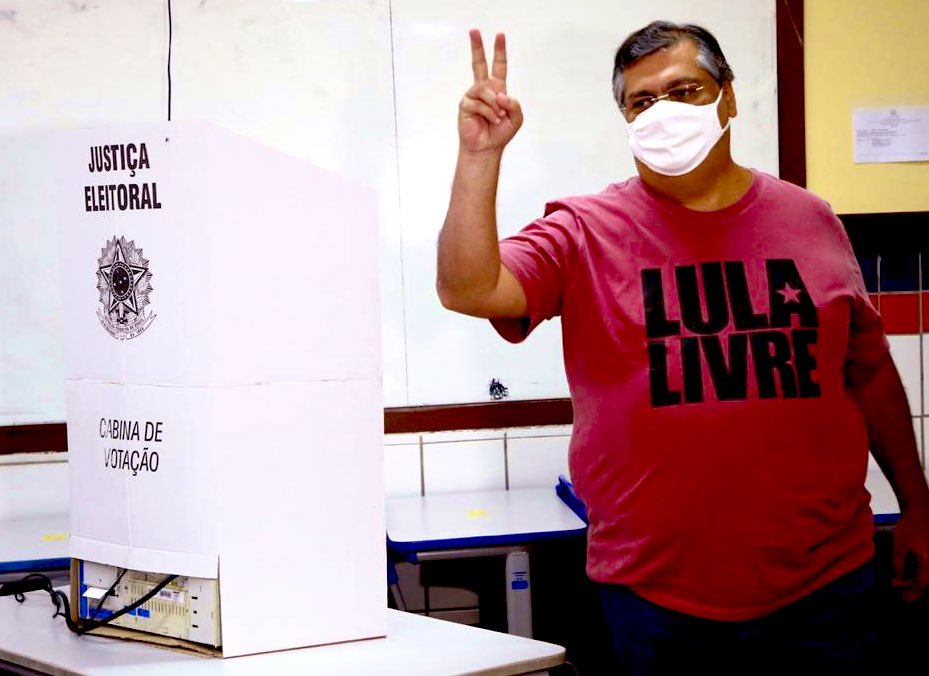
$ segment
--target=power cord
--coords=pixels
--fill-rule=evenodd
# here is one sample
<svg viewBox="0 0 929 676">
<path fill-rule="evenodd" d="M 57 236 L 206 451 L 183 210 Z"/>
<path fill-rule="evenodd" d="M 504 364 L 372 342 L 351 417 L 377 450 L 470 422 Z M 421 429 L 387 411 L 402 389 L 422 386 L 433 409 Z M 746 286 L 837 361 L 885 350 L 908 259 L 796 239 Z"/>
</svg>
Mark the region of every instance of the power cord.
<svg viewBox="0 0 929 676">
<path fill-rule="evenodd" d="M 13 596 L 17 602 L 21 603 L 25 601 L 25 594 L 34 591 L 45 591 L 49 593 L 55 609 L 54 617 L 60 616 L 64 617 L 68 628 L 75 633 L 81 633 L 80 628 L 71 617 L 69 601 L 66 595 L 62 592 L 53 588 L 51 581 L 47 576 L 35 573 L 26 576 L 20 580 L 6 583 L 0 586 L 0 597 L 7 596 Z"/>
<path fill-rule="evenodd" d="M 53 617 L 62 616 L 70 630 L 76 634 L 81 635 L 110 623 L 119 617 L 141 606 L 155 596 L 171 582 L 176 579 L 178 575 L 170 575 L 157 584 L 153 589 L 132 603 L 113 613 L 103 620 L 92 619 L 77 623 L 71 617 L 70 606 L 68 598 L 63 591 L 53 588 L 51 580 L 46 576 L 37 573 L 33 573 L 17 581 L 9 582 L 0 586 L 0 597 L 7 596 L 13 596 L 19 604 L 25 601 L 25 594 L 34 591 L 46 591 L 50 595 L 55 611 Z M 95 610 L 95 616 L 109 591 L 103 597 Z M 114 590 L 116 583 L 109 589 Z"/>
<path fill-rule="evenodd" d="M 115 581 L 98 601 L 91 614 L 91 620 L 96 620 L 96 619 L 106 600 L 109 596 L 113 595 L 119 583 L 126 573 L 128 569 L 122 569 Z"/>
</svg>

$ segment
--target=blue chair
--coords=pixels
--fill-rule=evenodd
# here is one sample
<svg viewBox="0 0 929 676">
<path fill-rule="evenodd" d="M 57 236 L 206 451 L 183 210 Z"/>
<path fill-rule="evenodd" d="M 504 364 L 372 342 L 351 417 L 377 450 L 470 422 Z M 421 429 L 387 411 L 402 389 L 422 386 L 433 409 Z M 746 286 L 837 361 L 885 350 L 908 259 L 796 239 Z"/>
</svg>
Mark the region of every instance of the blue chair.
<svg viewBox="0 0 929 676">
<path fill-rule="evenodd" d="M 406 606 L 399 584 L 399 576 L 395 566 L 388 556 L 387 561 L 387 580 L 390 593 L 396 609 L 406 611 Z"/>
</svg>

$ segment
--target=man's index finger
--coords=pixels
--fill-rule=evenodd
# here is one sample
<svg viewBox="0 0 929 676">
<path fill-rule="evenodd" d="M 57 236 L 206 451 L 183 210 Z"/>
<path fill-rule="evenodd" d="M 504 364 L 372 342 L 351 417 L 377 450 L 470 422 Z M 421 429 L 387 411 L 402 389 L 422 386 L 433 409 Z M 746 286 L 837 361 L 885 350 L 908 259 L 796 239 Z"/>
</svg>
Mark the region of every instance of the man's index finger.
<svg viewBox="0 0 929 676">
<path fill-rule="evenodd" d="M 479 30 L 473 29 L 469 31 L 471 45 L 472 59 L 472 69 L 475 82 L 486 80 L 488 77 L 488 72 L 486 59 L 481 35 Z"/>
</svg>

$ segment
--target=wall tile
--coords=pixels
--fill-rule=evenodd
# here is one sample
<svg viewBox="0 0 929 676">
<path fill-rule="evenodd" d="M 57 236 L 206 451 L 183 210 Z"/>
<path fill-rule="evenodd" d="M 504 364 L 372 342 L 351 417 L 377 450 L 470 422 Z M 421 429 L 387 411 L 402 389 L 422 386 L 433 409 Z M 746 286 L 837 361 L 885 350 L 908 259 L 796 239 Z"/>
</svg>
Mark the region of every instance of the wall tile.
<svg viewBox="0 0 929 676">
<path fill-rule="evenodd" d="M 432 443 L 424 444 L 424 474 L 426 495 L 437 493 L 479 490 L 497 490 L 505 488 L 504 450 L 502 438 L 492 440 Z"/>
<path fill-rule="evenodd" d="M 925 333 L 929 328 L 929 291 L 924 291 L 920 293 L 921 303 L 921 311 L 922 329 Z M 925 276 L 923 280 L 929 281 Z M 925 258 L 929 261 L 929 255 Z"/>
<path fill-rule="evenodd" d="M 11 464 L 8 458 L 5 463 L 0 465 L 0 519 L 21 518 L 61 514 L 67 514 L 70 508 L 68 466 L 66 462 L 29 462 L 22 464 Z"/>
<path fill-rule="evenodd" d="M 872 496 L 871 505 L 875 514 L 896 513 L 899 509 L 898 503 L 888 481 L 872 456 L 870 456 L 866 483 L 866 487 Z M 912 421 L 919 453 L 925 468 L 924 444 L 925 434 L 929 432 L 929 417 L 914 417 Z"/>
<path fill-rule="evenodd" d="M 569 436 L 556 436 L 558 437 L 508 438 L 507 444 L 509 488 L 552 488 L 557 484 L 559 474 L 568 475 L 568 454 Z"/>
<path fill-rule="evenodd" d="M 887 338 L 890 345 L 890 351 L 898 370 L 909 400 L 911 415 L 918 416 L 922 414 L 921 407 L 922 377 L 921 370 L 920 339 L 919 335 L 905 336 L 892 335 Z"/>
<path fill-rule="evenodd" d="M 929 441 L 929 418 L 925 417 L 921 420 L 923 421 L 922 430 L 922 443 L 920 447 L 920 451 L 921 461 L 928 478 L 929 476 L 929 453 L 927 453 L 927 441 Z"/>
<path fill-rule="evenodd" d="M 506 430 L 507 438 L 513 438 L 547 437 L 558 436 L 570 436 L 572 432 L 572 425 L 552 425 L 548 426 L 543 426 L 519 428 L 513 428 Z"/>
<path fill-rule="evenodd" d="M 387 496 L 421 495 L 421 477 L 420 446 L 416 445 L 385 446 L 384 452 L 385 470 L 385 492 Z"/>
<path fill-rule="evenodd" d="M 919 293 L 913 292 L 909 293 L 881 293 L 880 298 L 880 311 L 885 332 L 889 335 L 914 335 L 920 332 L 920 308 L 921 298 Z"/>
<path fill-rule="evenodd" d="M 442 443 L 466 441 L 497 440 L 502 440 L 504 434 L 504 430 L 498 429 L 480 429 L 478 430 L 454 430 L 437 432 L 423 433 L 422 436 L 424 443 Z"/>
<path fill-rule="evenodd" d="M 420 433 L 398 433 L 396 434 L 386 434 L 384 437 L 384 442 L 385 446 L 405 445 L 418 445 L 420 441 Z"/>
<path fill-rule="evenodd" d="M 898 503 L 889 483 L 880 469 L 873 457 L 869 457 L 869 462 L 865 485 L 871 496 L 871 507 L 872 511 L 875 515 L 882 514 L 893 514 L 899 511 Z"/>
<path fill-rule="evenodd" d="M 929 366 L 929 334 L 924 333 L 922 336 L 922 341 L 924 365 L 924 374 Z M 923 393 L 924 409 L 929 405 L 929 379 L 924 376 L 923 379 Z M 922 414 L 929 415 L 929 410 L 924 410 Z"/>
<path fill-rule="evenodd" d="M 926 418 L 914 418 L 913 423 L 917 446 L 921 459 L 924 459 L 924 450 L 925 436 L 922 422 Z"/>
<path fill-rule="evenodd" d="M 880 292 L 913 291 L 919 291 L 919 283 L 920 265 L 918 253 L 900 253 L 881 254 L 879 267 L 880 273 L 879 282 Z"/>
<path fill-rule="evenodd" d="M 878 291 L 878 256 L 875 254 L 866 254 L 864 255 L 858 255 L 858 262 L 865 284 L 867 291 L 872 293 Z"/>
</svg>

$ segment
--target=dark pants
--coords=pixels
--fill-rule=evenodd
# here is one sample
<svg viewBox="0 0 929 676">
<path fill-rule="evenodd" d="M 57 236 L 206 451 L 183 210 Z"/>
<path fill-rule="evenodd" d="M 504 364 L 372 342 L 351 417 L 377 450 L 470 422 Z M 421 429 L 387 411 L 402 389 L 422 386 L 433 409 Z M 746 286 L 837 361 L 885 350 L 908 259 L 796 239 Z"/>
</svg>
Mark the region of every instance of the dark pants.
<svg viewBox="0 0 929 676">
<path fill-rule="evenodd" d="M 878 668 L 880 633 L 875 567 L 873 563 L 849 573 L 810 595 L 769 615 L 748 621 L 726 622 L 698 618 L 660 607 L 639 597 L 622 585 L 601 585 L 602 603 L 622 676 L 649 676 L 693 673 L 800 676 L 813 673 L 817 676 L 874 674 Z"/>
</svg>

